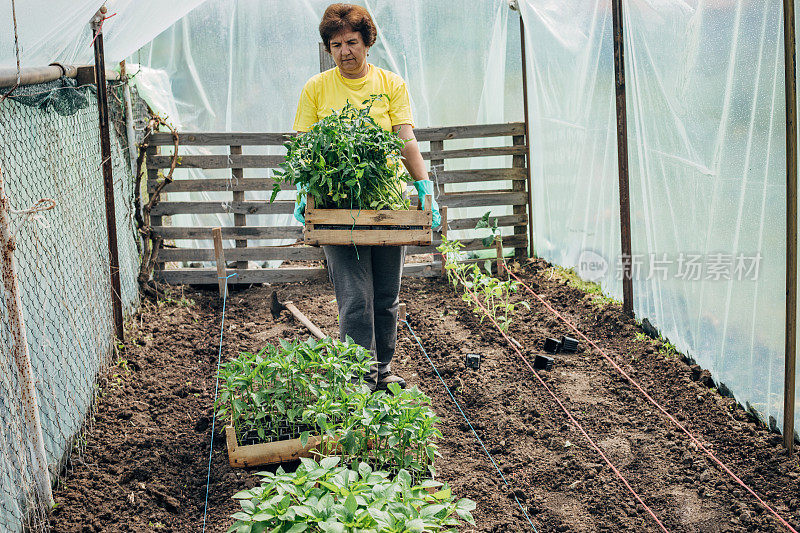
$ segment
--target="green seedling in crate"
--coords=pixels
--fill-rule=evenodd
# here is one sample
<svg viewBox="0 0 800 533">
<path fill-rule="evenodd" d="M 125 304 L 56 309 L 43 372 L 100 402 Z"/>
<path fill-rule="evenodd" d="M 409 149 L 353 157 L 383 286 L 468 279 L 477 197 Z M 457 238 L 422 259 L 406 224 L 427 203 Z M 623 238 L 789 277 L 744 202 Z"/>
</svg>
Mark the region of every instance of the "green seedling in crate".
<svg viewBox="0 0 800 533">
<path fill-rule="evenodd" d="M 329 338 L 319 341 L 314 340 L 289 342 L 284 340 L 277 346 L 269 345 L 255 354 L 247 352 L 221 366 L 219 376 L 221 383 L 219 397 L 215 405 L 217 417 L 231 421 L 240 444 L 272 441 L 296 438 L 309 427 L 303 420 L 303 413 L 324 391 L 352 388 L 352 382 L 361 383 L 369 370 L 371 357 L 368 351 L 349 340 L 345 343 Z"/>
<path fill-rule="evenodd" d="M 304 415 L 307 424 L 314 425 L 318 433 L 325 437 L 319 449 L 322 456 L 342 456 L 346 462 L 358 461 L 368 464 L 375 469 L 396 473 L 402 469 L 407 469 L 417 478 L 421 479 L 434 474 L 433 464 L 438 448 L 436 441 L 442 434 L 434 425 L 439 419 L 429 407 L 430 399 L 417 388 L 403 390 L 396 384 L 391 384 L 389 390 L 372 393 L 368 387 L 362 386 L 348 392 L 340 390 L 321 395 L 316 403 L 309 406 Z M 308 431 L 301 434 L 301 444 L 305 445 L 312 432 Z"/>
</svg>

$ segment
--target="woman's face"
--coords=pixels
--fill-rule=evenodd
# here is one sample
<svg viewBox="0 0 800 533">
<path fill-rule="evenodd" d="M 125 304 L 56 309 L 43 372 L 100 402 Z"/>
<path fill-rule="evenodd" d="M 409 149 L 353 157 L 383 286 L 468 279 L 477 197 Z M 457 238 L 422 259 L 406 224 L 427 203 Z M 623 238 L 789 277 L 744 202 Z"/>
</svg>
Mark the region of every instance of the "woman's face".
<svg viewBox="0 0 800 533">
<path fill-rule="evenodd" d="M 347 78 L 356 78 L 364 76 L 367 65 L 366 58 L 369 47 L 365 46 L 362 36 L 359 32 L 345 30 L 338 34 L 332 37 L 329 44 L 331 53 L 335 62 L 343 76 Z"/>
</svg>

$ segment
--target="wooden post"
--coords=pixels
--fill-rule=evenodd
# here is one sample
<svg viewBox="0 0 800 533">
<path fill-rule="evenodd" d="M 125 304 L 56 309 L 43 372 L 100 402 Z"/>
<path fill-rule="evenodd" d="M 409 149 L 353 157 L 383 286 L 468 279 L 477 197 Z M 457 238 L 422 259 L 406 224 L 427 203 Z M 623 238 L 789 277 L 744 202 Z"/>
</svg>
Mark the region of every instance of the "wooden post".
<svg viewBox="0 0 800 533">
<path fill-rule="evenodd" d="M 19 395 L 29 441 L 23 444 L 26 449 L 30 448 L 35 463 L 33 477 L 36 486 L 37 496 L 49 507 L 53 505 L 52 491 L 38 404 L 38 399 L 28 345 L 27 334 L 18 282 L 14 252 L 16 244 L 10 228 L 10 221 L 8 215 L 9 201 L 5 196 L 2 174 L 0 172 L 0 263 L 5 300 L 5 304 L 12 344 L 12 357 L 17 371 L 19 383 Z"/>
<path fill-rule="evenodd" d="M 101 154 L 102 160 L 106 218 L 110 266 L 111 290 L 111 298 L 115 335 L 118 340 L 124 343 L 123 316 L 121 298 L 121 288 L 114 193 L 113 168 L 111 157 L 109 118 L 103 43 L 102 24 L 106 11 L 105 5 L 98 11 L 92 19 L 91 24 L 94 36 L 95 73 L 97 85 L 97 93 Z"/>
<path fill-rule="evenodd" d="M 529 257 L 535 257 L 533 221 L 534 220 L 533 205 L 533 187 L 531 166 L 532 162 L 529 156 L 532 150 L 532 142 L 530 136 L 529 116 L 528 105 L 527 72 L 524 22 L 520 10 L 520 16 L 519 21 L 520 27 L 521 49 L 522 72 L 523 105 L 524 113 L 525 143 L 528 147 L 525 162 L 527 177 L 528 209 L 528 220 L 527 224 L 529 247 Z"/>
<path fill-rule="evenodd" d="M 442 224 L 441 228 L 442 240 L 447 239 L 448 231 L 448 206 L 441 206 L 440 211 Z M 442 277 L 446 277 L 445 259 L 444 254 L 442 254 L 441 265 L 441 273 Z"/>
<path fill-rule="evenodd" d="M 626 99 L 624 57 L 624 41 L 622 0 L 612 0 L 613 35 L 616 96 L 617 138 L 619 185 L 620 216 L 621 234 L 621 251 L 623 274 L 622 278 L 623 286 L 623 311 L 629 316 L 633 317 L 632 260 L 629 189 L 627 137 Z"/>
<path fill-rule="evenodd" d="M 335 67 L 336 65 L 330 53 L 329 54 L 325 48 L 324 43 L 319 42 L 319 49 L 320 72 L 323 72 Z"/>
<path fill-rule="evenodd" d="M 512 158 L 512 168 L 524 168 L 526 165 L 526 159 L 525 155 L 514 155 Z M 515 179 L 512 183 L 512 190 L 516 192 L 524 192 L 526 189 L 526 183 Z M 527 246 L 515 248 L 515 257 L 519 260 L 527 257 L 528 251 Z M 513 205 L 513 214 L 518 216 L 525 215 L 527 210 L 525 205 Z M 521 146 L 526 144 L 526 136 L 512 136 L 512 144 L 515 146 Z M 527 227 L 517 226 L 513 226 L 514 235 L 523 235 L 527 236 L 528 232 Z"/>
<path fill-rule="evenodd" d="M 792 454 L 794 444 L 795 382 L 797 317 L 797 173 L 798 168 L 797 155 L 797 105 L 795 44 L 796 44 L 794 7 L 793 0 L 784 0 L 784 42 L 786 115 L 787 201 L 787 240 L 786 263 L 786 300 L 784 401 L 783 422 L 783 440 L 785 448 Z"/>
<path fill-rule="evenodd" d="M 237 227 L 246 227 L 247 214 L 234 214 L 234 225 Z M 243 168 L 231 168 L 233 182 L 239 184 L 243 179 Z M 245 191 L 233 190 L 233 202 L 245 202 Z M 242 146 L 230 146 L 230 155 L 242 155 Z M 235 248 L 247 248 L 247 239 L 237 239 L 235 242 Z M 234 264 L 237 269 L 248 269 L 248 261 L 239 261 Z"/>
<path fill-rule="evenodd" d="M 218 279 L 219 293 L 220 297 L 224 298 L 226 294 L 226 282 L 227 272 L 223 249 L 221 227 L 212 228 L 216 266 Z"/>
</svg>

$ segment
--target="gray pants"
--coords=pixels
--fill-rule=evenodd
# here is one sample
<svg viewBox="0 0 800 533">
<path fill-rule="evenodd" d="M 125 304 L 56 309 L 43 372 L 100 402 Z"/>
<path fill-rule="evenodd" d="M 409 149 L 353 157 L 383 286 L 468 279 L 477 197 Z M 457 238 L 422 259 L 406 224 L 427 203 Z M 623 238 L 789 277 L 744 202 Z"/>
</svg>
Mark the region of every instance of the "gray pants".
<svg viewBox="0 0 800 533">
<path fill-rule="evenodd" d="M 390 366 L 395 350 L 397 335 L 397 313 L 402 272 L 405 254 L 405 246 L 347 246 L 323 246 L 328 265 L 329 276 L 334 287 L 339 313 L 340 338 L 343 342 L 348 335 L 358 344 L 370 350 L 377 365 L 373 365 L 369 381 L 376 384 L 378 376 L 392 371 Z"/>
</svg>

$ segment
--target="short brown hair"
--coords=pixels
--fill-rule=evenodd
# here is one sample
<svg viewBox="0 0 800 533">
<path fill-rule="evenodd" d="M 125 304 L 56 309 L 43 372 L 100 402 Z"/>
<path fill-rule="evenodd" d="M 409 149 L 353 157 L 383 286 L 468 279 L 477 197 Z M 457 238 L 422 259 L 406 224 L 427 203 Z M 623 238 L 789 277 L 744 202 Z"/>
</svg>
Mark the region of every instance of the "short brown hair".
<svg viewBox="0 0 800 533">
<path fill-rule="evenodd" d="M 344 31 L 352 31 L 360 33 L 365 45 L 369 47 L 375 43 L 377 32 L 375 25 L 368 11 L 362 6 L 340 3 L 330 4 L 325 11 L 319 27 L 320 35 L 327 51 L 330 52 L 330 40 L 336 35 Z"/>
</svg>

